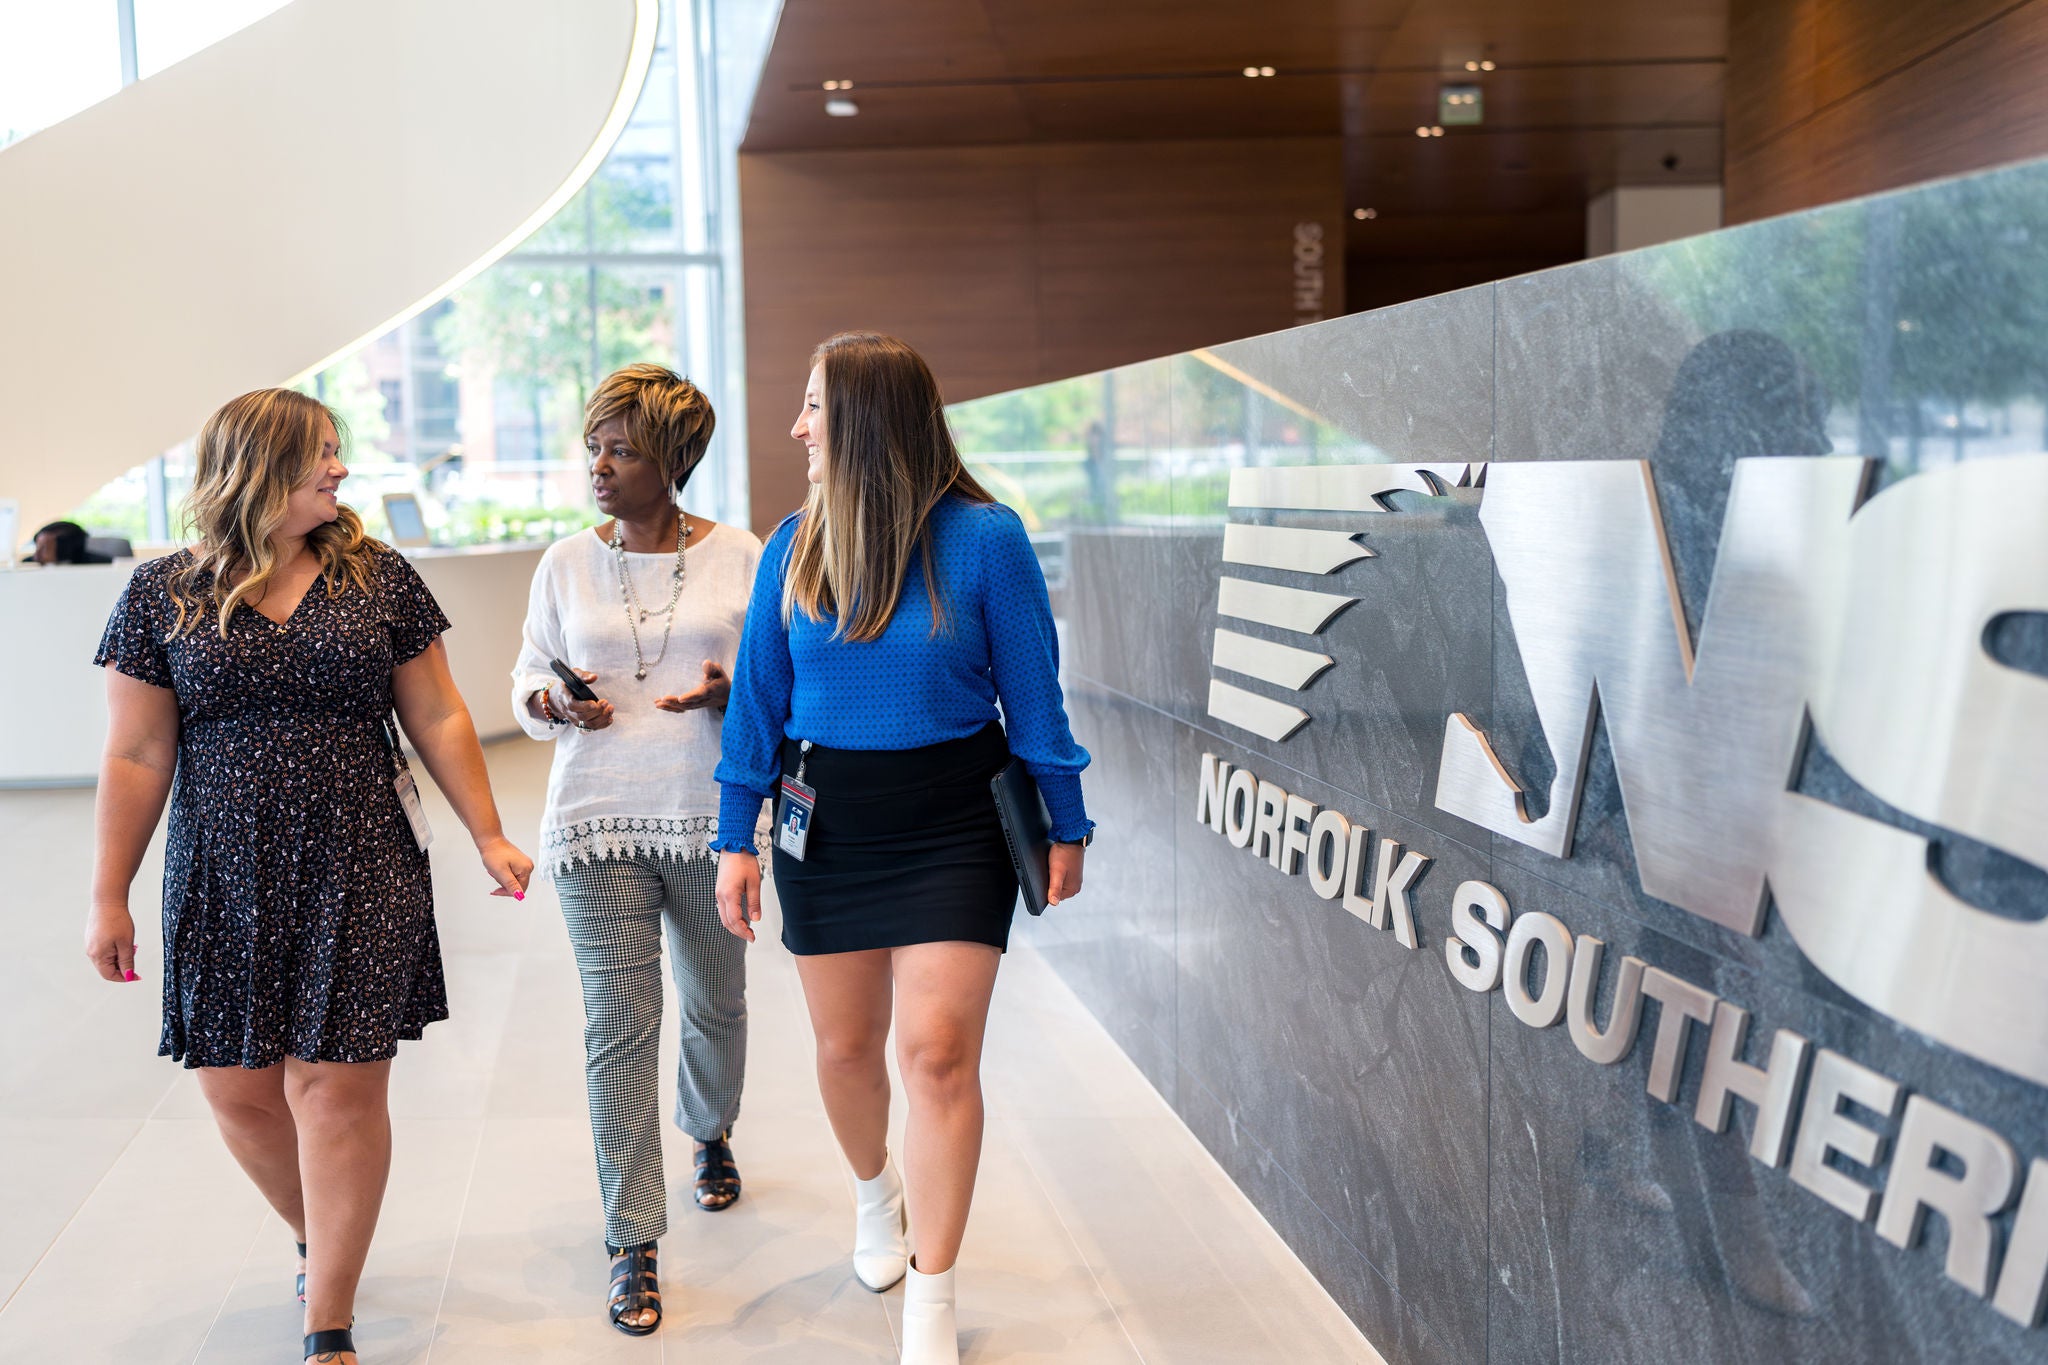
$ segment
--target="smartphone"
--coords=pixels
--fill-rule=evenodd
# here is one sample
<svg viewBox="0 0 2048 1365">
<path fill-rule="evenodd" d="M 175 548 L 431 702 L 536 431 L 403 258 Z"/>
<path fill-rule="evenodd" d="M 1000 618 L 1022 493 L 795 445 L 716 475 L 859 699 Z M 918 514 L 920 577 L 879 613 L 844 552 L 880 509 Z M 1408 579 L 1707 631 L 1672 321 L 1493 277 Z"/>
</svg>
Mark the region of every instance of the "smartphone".
<svg viewBox="0 0 2048 1365">
<path fill-rule="evenodd" d="M 558 658 L 550 659 L 550 668 L 564 683 L 566 688 L 572 697 L 582 702 L 593 702 L 599 700 L 598 695 L 580 677 L 570 666 Z"/>
</svg>

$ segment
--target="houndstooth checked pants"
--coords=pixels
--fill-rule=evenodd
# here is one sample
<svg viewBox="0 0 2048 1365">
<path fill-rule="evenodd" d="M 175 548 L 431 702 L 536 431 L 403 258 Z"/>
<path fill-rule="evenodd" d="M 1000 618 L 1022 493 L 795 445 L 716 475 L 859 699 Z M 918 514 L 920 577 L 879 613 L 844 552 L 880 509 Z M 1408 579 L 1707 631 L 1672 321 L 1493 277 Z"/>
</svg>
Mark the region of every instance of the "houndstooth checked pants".
<svg viewBox="0 0 2048 1365">
<path fill-rule="evenodd" d="M 739 1109 L 746 1055 L 745 943 L 722 927 L 714 900 L 718 858 L 632 854 L 573 866 L 556 874 L 555 881 L 577 960 L 585 1004 L 586 1083 L 608 1242 L 622 1248 L 656 1240 L 667 1231 L 667 1199 L 659 1128 L 658 1053 L 662 1018 L 661 939 L 665 931 L 682 1016 L 675 1123 L 701 1142 L 730 1131 Z"/>
</svg>

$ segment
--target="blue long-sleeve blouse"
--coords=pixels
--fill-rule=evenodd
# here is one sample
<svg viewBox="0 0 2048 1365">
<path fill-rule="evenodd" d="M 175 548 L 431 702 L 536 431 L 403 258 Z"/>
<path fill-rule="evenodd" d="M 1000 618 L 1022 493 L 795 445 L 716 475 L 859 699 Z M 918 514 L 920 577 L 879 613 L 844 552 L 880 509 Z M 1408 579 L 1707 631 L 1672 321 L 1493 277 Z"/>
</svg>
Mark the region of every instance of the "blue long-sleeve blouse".
<svg viewBox="0 0 2048 1365">
<path fill-rule="evenodd" d="M 896 610 L 880 638 L 862 643 L 833 638 L 836 620 L 813 621 L 796 609 L 786 630 L 781 615 L 782 590 L 800 513 L 785 520 L 767 542 L 752 591 L 723 725 L 721 759 L 714 773 L 722 789 L 717 849 L 753 852 L 756 822 L 780 775 L 780 745 L 785 736 L 837 749 L 903 750 L 971 736 L 996 718 L 999 700 L 1011 750 L 1036 780 L 1049 810 L 1054 840 L 1080 840 L 1093 826 L 1086 816 L 1079 777 L 1091 757 L 1072 737 L 1058 678 L 1058 648 L 1044 578 L 1019 517 L 1007 506 L 948 497 L 931 514 L 929 532 L 945 627 L 935 638 L 920 558 L 913 558 Z"/>
</svg>

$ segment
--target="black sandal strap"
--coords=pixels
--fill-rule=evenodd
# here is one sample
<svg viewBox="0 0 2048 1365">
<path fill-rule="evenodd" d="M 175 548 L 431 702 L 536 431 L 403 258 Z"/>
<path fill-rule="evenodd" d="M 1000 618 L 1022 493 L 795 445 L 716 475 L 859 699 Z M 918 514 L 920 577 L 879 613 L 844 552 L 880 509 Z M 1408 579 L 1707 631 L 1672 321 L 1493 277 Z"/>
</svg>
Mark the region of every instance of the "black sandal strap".
<svg viewBox="0 0 2048 1365">
<path fill-rule="evenodd" d="M 619 1262 L 611 1278 L 608 1302 L 608 1316 L 615 1328 L 625 1333 L 638 1336 L 652 1334 L 658 1327 L 663 1312 L 655 1262 L 657 1247 L 653 1242 L 638 1247 L 618 1248 L 607 1244 L 607 1252 Z M 650 1310 L 655 1314 L 655 1322 L 640 1325 L 627 1324 L 622 1319 L 626 1313 Z"/>
<path fill-rule="evenodd" d="M 307 1334 L 304 1338 L 303 1357 L 310 1360 L 320 1353 L 355 1352 L 351 1331 L 347 1329 L 328 1329 Z"/>
</svg>

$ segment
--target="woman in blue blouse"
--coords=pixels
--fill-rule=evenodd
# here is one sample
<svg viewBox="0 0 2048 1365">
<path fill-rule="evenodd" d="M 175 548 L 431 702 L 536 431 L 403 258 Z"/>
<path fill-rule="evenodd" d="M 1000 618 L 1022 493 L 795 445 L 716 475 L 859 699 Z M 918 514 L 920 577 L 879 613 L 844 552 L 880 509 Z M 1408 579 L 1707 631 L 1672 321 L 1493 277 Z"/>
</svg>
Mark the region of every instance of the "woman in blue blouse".
<svg viewBox="0 0 2048 1365">
<path fill-rule="evenodd" d="M 1058 681 L 1057 642 L 1042 574 L 1018 516 L 994 500 L 961 465 L 930 368 L 906 343 L 873 333 L 844 333 L 818 347 L 794 437 L 805 444 L 811 489 L 804 509 L 781 524 L 766 545 L 744 628 L 716 775 L 722 788 L 717 899 L 726 927 L 749 941 L 760 912 L 760 871 L 752 838 L 763 800 L 778 792 L 773 853 L 786 947 L 795 954 L 817 1040 L 820 1091 L 856 1183 L 855 1275 L 877 1293 L 907 1277 L 902 1360 L 908 1365 L 954 1365 L 953 1271 L 978 1167 L 983 1117 L 979 1067 L 986 1016 L 1018 889 L 988 782 L 1014 755 L 1036 779 L 1052 817 L 1051 902 L 1078 893 L 1089 831 L 1078 775 L 1090 758 L 1072 739 Z M 885 1147 L 890 1093 L 884 1051 L 893 1013 L 900 1066 L 909 1095 L 905 1169 L 918 1255 L 906 1257 L 905 1188 Z"/>
</svg>

